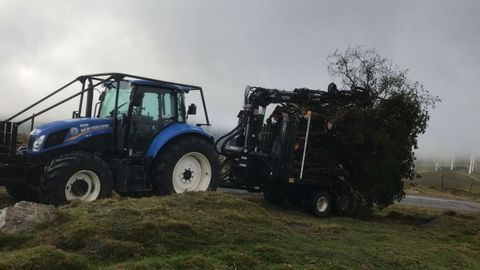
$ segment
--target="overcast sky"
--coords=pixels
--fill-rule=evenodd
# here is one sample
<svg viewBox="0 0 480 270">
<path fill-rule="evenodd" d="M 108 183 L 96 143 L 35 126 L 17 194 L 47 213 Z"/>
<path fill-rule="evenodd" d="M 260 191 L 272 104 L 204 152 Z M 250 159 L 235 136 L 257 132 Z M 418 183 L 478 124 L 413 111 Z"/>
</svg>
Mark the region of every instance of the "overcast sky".
<svg viewBox="0 0 480 270">
<path fill-rule="evenodd" d="M 420 139 L 419 156 L 446 157 L 454 152 L 467 155 L 471 152 L 480 154 L 480 123 L 477 119 L 480 99 L 480 28 L 480 1 L 277 1 L 228 1 L 224 0 L 212 1 L 38 1 L 0 0 L 0 76 L 1 80 L 0 115 L 8 114 L 25 106 L 79 75 L 96 72 L 117 71 L 204 86 L 208 106 L 213 124 L 222 128 L 233 127 L 242 104 L 243 89 L 247 84 L 288 89 L 297 87 L 326 88 L 330 80 L 326 68 L 326 57 L 337 49 L 343 50 L 350 45 L 360 44 L 377 49 L 379 53 L 400 66 L 409 69 L 411 79 L 422 83 L 432 94 L 440 96 L 442 101 L 433 112 L 428 130 Z M 62 111 L 67 118 L 73 108 Z"/>
</svg>

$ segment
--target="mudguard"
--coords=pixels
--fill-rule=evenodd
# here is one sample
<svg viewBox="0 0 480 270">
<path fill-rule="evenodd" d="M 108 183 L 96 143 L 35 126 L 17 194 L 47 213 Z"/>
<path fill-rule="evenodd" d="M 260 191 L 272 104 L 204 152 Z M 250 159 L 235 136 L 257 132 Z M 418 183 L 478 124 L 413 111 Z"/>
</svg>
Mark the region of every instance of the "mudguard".
<svg viewBox="0 0 480 270">
<path fill-rule="evenodd" d="M 214 138 L 203 130 L 202 128 L 181 123 L 175 123 L 170 125 L 162 130 L 154 137 L 147 150 L 146 154 L 146 158 L 154 158 L 158 153 L 169 141 L 178 137 L 179 136 L 187 134 L 192 134 L 196 135 L 201 136 L 212 142 L 213 142 Z"/>
</svg>

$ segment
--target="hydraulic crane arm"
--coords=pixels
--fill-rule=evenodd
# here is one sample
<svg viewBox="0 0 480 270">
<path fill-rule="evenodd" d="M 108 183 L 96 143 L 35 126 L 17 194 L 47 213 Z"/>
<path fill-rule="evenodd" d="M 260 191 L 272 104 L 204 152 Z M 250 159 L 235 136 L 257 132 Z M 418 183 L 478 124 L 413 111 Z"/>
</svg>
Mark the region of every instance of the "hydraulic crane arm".
<svg viewBox="0 0 480 270">
<path fill-rule="evenodd" d="M 247 87 L 245 91 L 244 106 L 238 115 L 238 124 L 234 129 L 217 140 L 216 146 L 219 153 L 226 157 L 226 162 L 230 163 L 230 175 L 225 174 L 225 179 L 236 181 L 235 176 L 245 186 L 259 186 L 260 179 L 274 178 L 280 175 L 287 175 L 293 158 L 303 152 L 303 156 L 300 175 L 302 175 L 308 137 L 305 133 L 305 127 L 309 128 L 312 113 L 316 115 L 317 127 L 316 132 L 318 133 L 318 125 L 322 125 L 327 122 L 317 122 L 322 119 L 326 120 L 342 111 L 347 110 L 354 105 L 368 106 L 372 100 L 370 92 L 360 88 L 353 90 L 338 90 L 334 83 L 328 86 L 328 91 L 315 90 L 304 88 L 299 88 L 289 91 L 259 87 Z M 269 116 L 265 116 L 267 106 L 277 104 L 276 108 Z M 303 149 L 300 153 L 297 149 Z"/>
</svg>

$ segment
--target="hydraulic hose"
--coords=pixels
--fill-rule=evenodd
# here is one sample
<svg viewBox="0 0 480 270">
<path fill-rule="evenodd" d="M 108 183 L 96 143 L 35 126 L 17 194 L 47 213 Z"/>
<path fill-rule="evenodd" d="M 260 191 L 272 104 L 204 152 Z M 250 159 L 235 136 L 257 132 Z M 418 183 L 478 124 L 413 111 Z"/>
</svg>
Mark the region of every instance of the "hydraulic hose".
<svg viewBox="0 0 480 270">
<path fill-rule="evenodd" d="M 242 132 L 246 125 L 247 124 L 243 121 L 240 123 L 231 131 L 217 140 L 215 147 L 218 153 L 219 152 L 221 154 L 226 155 L 226 150 L 225 152 L 226 145 L 232 138 L 236 136 L 241 132 Z M 221 141 L 222 143 L 220 147 L 220 151 L 218 151 L 218 145 Z"/>
</svg>

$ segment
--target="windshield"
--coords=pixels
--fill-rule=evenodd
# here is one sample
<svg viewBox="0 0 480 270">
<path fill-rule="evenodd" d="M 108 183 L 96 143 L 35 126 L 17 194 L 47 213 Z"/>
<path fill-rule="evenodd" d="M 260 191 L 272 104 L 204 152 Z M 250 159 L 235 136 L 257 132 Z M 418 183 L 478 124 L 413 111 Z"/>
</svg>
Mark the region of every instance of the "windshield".
<svg viewBox="0 0 480 270">
<path fill-rule="evenodd" d="M 116 83 L 112 83 L 105 91 L 105 96 L 103 101 L 101 107 L 99 115 L 100 118 L 108 117 L 112 117 L 115 108 L 115 103 Z M 120 82 L 120 86 L 118 102 L 117 109 L 119 115 L 123 114 L 127 114 L 129 106 L 132 87 L 130 86 L 128 82 Z"/>
</svg>

